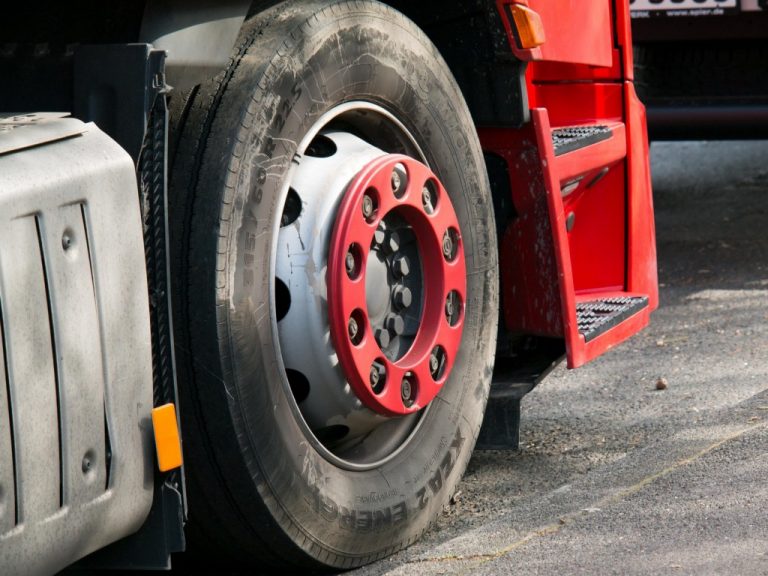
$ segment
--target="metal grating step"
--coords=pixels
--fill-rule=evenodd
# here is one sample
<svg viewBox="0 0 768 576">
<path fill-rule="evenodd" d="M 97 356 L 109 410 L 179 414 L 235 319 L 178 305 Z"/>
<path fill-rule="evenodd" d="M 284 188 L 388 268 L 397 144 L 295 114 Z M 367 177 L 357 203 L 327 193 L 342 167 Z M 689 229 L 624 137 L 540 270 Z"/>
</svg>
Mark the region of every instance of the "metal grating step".
<svg viewBox="0 0 768 576">
<path fill-rule="evenodd" d="M 629 297 L 618 297 L 594 300 L 577 303 L 576 307 L 578 330 L 584 336 L 585 341 L 589 341 L 617 325 L 640 310 L 648 306 L 648 298 L 644 296 L 633 296 Z"/>
<path fill-rule="evenodd" d="M 557 156 L 585 147 L 610 138 L 612 134 L 612 130 L 608 126 L 602 125 L 594 126 L 576 126 L 556 129 L 552 131 L 552 137 L 555 154 Z"/>
</svg>

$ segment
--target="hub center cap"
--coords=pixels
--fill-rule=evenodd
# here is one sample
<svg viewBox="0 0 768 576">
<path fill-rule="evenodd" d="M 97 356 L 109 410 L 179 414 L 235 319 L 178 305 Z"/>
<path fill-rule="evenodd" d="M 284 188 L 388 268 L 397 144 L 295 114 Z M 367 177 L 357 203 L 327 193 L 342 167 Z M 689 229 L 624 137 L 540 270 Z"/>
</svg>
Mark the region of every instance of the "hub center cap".
<svg viewBox="0 0 768 576">
<path fill-rule="evenodd" d="M 331 335 L 345 378 L 362 403 L 375 412 L 389 416 L 406 415 L 422 409 L 434 399 L 447 379 L 459 348 L 463 326 L 463 306 L 466 299 L 466 267 L 458 219 L 445 189 L 427 166 L 407 156 L 385 155 L 367 164 L 352 181 L 339 209 L 332 235 L 327 268 L 328 306 Z"/>
</svg>

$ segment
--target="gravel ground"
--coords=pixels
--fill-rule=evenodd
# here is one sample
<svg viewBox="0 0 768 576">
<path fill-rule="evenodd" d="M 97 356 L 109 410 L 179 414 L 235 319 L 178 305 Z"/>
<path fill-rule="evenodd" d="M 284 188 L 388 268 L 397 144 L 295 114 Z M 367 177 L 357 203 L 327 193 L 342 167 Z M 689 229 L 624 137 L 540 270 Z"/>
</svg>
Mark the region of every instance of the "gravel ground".
<svg viewBox="0 0 768 576">
<path fill-rule="evenodd" d="M 768 504 L 768 455 L 764 448 L 768 439 L 768 153 L 768 142 L 654 143 L 652 156 L 661 295 L 661 307 L 644 333 L 574 373 L 560 367 L 524 400 L 520 452 L 477 451 L 453 501 L 423 541 L 393 558 L 357 571 L 360 575 L 394 574 L 623 573 L 693 573 L 768 574 L 768 519 L 763 516 Z M 660 377 L 668 384 L 665 390 L 655 389 Z"/>
</svg>

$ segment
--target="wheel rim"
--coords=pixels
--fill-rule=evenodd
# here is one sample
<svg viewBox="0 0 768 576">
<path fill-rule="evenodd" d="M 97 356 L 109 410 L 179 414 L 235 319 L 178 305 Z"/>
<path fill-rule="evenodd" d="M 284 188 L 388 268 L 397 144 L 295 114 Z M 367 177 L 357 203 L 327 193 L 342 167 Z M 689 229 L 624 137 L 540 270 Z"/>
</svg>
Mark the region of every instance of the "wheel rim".
<svg viewBox="0 0 768 576">
<path fill-rule="evenodd" d="M 463 323 L 461 310 L 448 312 L 446 302 L 464 301 L 466 286 L 465 262 L 457 217 L 444 188 L 435 175 L 422 163 L 403 155 L 386 155 L 372 161 L 361 170 L 347 189 L 338 212 L 332 239 L 328 264 L 328 305 L 332 338 L 346 379 L 362 403 L 375 412 L 388 416 L 400 416 L 413 413 L 428 405 L 436 396 L 449 374 L 460 342 Z M 383 322 L 372 321 L 370 310 L 382 307 L 380 294 L 371 295 L 373 286 L 366 282 L 367 275 L 378 268 L 377 261 L 389 268 L 386 278 L 392 305 L 382 306 L 387 312 Z M 402 353 L 392 347 L 393 341 L 406 335 L 406 321 L 416 318 L 416 326 Z M 406 250 L 402 243 L 405 231 L 411 231 L 417 250 Z M 421 282 L 406 284 L 413 268 L 420 268 Z M 393 231 L 391 223 L 398 220 L 405 224 Z M 417 314 L 409 313 L 410 308 L 418 305 Z"/>
<path fill-rule="evenodd" d="M 278 362 L 285 374 L 294 413 L 311 444 L 333 464 L 348 469 L 366 469 L 378 466 L 396 455 L 416 433 L 432 400 L 448 377 L 461 337 L 465 288 L 465 266 L 459 225 L 447 194 L 428 166 L 414 138 L 396 118 L 379 106 L 365 102 L 349 102 L 334 109 L 319 119 L 299 146 L 285 186 L 283 218 L 276 224 L 278 234 L 273 256 L 272 322 L 279 344 Z M 403 255 L 412 260 L 411 284 L 391 272 L 394 253 L 381 254 L 374 241 L 387 226 L 415 231 Z M 383 192 L 396 165 L 408 179 L 402 198 L 379 196 L 370 217 L 365 217 L 366 235 L 359 236 L 357 246 L 349 251 L 354 215 L 370 212 L 366 192 L 373 184 Z M 376 352 L 384 374 L 384 385 L 371 387 L 371 366 L 350 341 L 349 305 L 356 307 L 362 345 L 366 352 Z M 410 323 L 416 315 L 416 331 L 411 335 L 402 330 L 382 346 L 374 336 L 394 310 L 410 310 Z M 456 249 L 449 262 L 442 255 L 442 235 L 438 240 L 438 228 L 451 229 Z M 367 292 L 365 282 L 386 287 L 387 305 Z M 404 401 L 403 380 L 409 380 L 414 389 L 410 401 Z M 422 202 L 422 188 L 428 189 L 435 203 L 431 207 Z M 351 263 L 356 283 L 337 282 L 347 278 L 347 266 Z M 398 280 L 397 295 L 392 283 L 373 281 L 381 277 Z M 399 379 L 397 388 L 385 385 L 387 380 Z M 437 348 L 437 368 L 432 355 Z M 445 314 L 452 304 L 453 316 Z"/>
</svg>

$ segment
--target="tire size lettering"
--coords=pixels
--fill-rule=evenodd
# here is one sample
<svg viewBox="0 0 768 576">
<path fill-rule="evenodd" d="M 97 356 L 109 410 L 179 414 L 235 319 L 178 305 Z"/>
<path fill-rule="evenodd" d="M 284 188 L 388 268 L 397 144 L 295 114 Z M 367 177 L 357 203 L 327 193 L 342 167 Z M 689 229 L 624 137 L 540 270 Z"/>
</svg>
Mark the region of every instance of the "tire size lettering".
<svg viewBox="0 0 768 576">
<path fill-rule="evenodd" d="M 271 133 L 279 135 L 284 127 L 289 115 L 303 92 L 301 85 L 297 82 L 291 89 L 289 98 L 285 99 L 279 106 L 276 116 L 272 122 Z M 255 204 L 260 204 L 264 195 L 264 185 L 267 179 L 267 172 L 264 166 L 258 166 L 256 174 Z M 268 164 L 272 162 L 277 144 L 277 139 L 271 135 L 265 138 L 262 154 L 266 157 L 264 164 Z"/>
<path fill-rule="evenodd" d="M 254 253 L 256 248 L 256 235 L 252 232 L 245 232 L 244 252 L 243 261 L 244 266 L 243 277 L 243 284 L 246 289 L 252 288 L 255 284 L 256 277 L 255 266 L 255 257 Z"/>
<path fill-rule="evenodd" d="M 371 509 L 357 509 L 339 505 L 327 496 L 322 495 L 317 487 L 311 487 L 311 491 L 305 499 L 310 508 L 328 522 L 337 523 L 341 529 L 359 532 L 380 532 L 389 529 L 406 521 L 408 517 L 408 510 L 405 501 L 389 506 Z"/>
<path fill-rule="evenodd" d="M 434 473 L 427 481 L 427 485 L 418 490 L 416 494 L 417 499 L 416 508 L 423 511 L 431 499 L 427 491 L 431 491 L 433 495 L 437 495 L 443 487 L 445 482 L 454 468 L 457 459 L 454 455 L 458 456 L 465 441 L 465 437 L 461 434 L 461 430 L 457 429 L 456 434 L 451 444 Z"/>
</svg>

